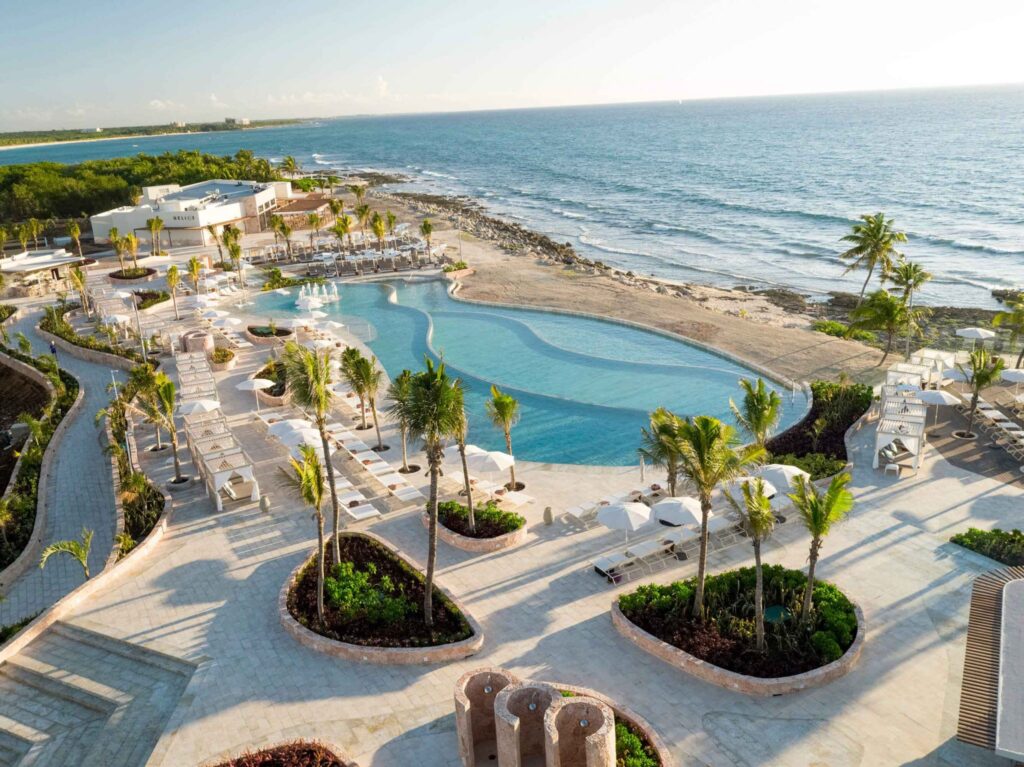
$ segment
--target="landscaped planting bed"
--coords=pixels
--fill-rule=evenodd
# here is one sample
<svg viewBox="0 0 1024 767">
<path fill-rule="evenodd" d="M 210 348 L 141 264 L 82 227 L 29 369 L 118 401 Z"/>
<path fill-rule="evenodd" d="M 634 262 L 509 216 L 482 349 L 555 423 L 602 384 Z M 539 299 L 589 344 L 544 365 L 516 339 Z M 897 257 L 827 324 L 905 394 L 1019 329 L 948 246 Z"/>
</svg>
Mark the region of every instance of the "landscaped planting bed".
<svg viewBox="0 0 1024 767">
<path fill-rule="evenodd" d="M 804 572 L 773 565 L 764 567 L 764 603 L 766 610 L 775 606 L 784 617 L 778 622 L 766 622 L 766 651 L 758 653 L 755 644 L 754 611 L 755 570 L 751 567 L 708 576 L 706 580 L 704 621 L 691 617 L 696 578 L 664 585 L 650 584 L 621 597 L 618 604 L 623 616 L 638 627 L 664 642 L 714 666 L 743 675 L 762 678 L 787 677 L 816 669 L 838 660 L 853 644 L 857 634 L 858 621 L 854 605 L 831 583 L 815 581 L 812 616 L 806 625 L 800 621 L 801 604 L 806 578 Z"/>
<path fill-rule="evenodd" d="M 152 268 L 142 267 L 135 268 L 129 267 L 122 270 L 117 270 L 108 274 L 109 279 L 116 281 L 125 281 L 148 280 L 157 274 L 157 270 Z"/>
<path fill-rule="evenodd" d="M 240 756 L 221 763 L 216 767 L 347 767 L 348 763 L 344 761 L 324 745 L 316 742 L 298 741 L 282 745 L 254 752 L 248 752 Z"/>
<path fill-rule="evenodd" d="M 454 500 L 438 504 L 438 521 L 446 528 L 462 536 L 481 539 L 495 538 L 516 531 L 525 525 L 525 518 L 518 514 L 500 509 L 493 501 L 489 501 L 483 506 L 477 506 L 475 516 L 475 531 L 471 531 L 468 526 L 468 508 Z"/>
<path fill-rule="evenodd" d="M 951 537 L 951 542 L 988 557 L 1008 566 L 1024 566 L 1024 533 L 1018 529 L 1005 531 L 998 528 L 988 531 L 970 527 L 966 532 L 957 534 Z"/>
<path fill-rule="evenodd" d="M 293 331 L 287 328 L 278 328 L 265 325 L 248 326 L 247 331 L 252 335 L 258 338 L 287 338 L 293 335 Z"/>
<path fill-rule="evenodd" d="M 340 537 L 341 564 L 334 563 L 332 543 L 326 543 L 325 620 L 322 626 L 317 622 L 317 564 L 315 555 L 299 572 L 288 595 L 288 612 L 303 626 L 318 634 L 344 643 L 374 647 L 401 648 L 430 647 L 460 642 L 474 635 L 471 626 L 455 605 L 435 586 L 433 598 L 434 626 L 428 629 L 423 620 L 424 580 L 422 574 L 386 547 L 368 536 L 349 534 Z"/>
<path fill-rule="evenodd" d="M 39 323 L 39 329 L 56 336 L 69 343 L 86 349 L 119 356 L 137 363 L 142 363 L 142 356 L 138 351 L 119 345 L 113 345 L 101 340 L 95 336 L 81 335 L 67 322 L 64 315 L 73 309 L 77 308 L 77 304 L 67 304 L 62 307 L 47 307 Z"/>
<path fill-rule="evenodd" d="M 615 715 L 615 746 L 617 766 L 626 767 L 661 767 L 661 761 L 654 746 L 649 741 L 643 731 L 633 723 L 625 719 L 612 707 Z M 575 697 L 577 693 L 563 689 L 559 691 L 563 697 Z"/>
<path fill-rule="evenodd" d="M 261 391 L 275 397 L 280 397 L 284 395 L 286 386 L 284 370 L 284 365 L 279 361 L 271 361 L 258 371 L 254 378 L 261 378 L 273 381 L 275 386 Z"/>
<path fill-rule="evenodd" d="M 170 300 L 170 295 L 168 291 L 148 290 L 143 290 L 139 291 L 135 291 L 136 301 L 140 310 L 144 310 L 156 305 Z"/>
</svg>

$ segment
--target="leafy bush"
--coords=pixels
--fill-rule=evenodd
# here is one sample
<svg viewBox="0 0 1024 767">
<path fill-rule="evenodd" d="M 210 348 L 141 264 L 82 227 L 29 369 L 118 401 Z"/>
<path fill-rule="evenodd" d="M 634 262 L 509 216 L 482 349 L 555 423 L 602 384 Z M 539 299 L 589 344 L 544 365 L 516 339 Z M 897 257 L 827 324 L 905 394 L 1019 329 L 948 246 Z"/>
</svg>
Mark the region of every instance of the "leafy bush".
<svg viewBox="0 0 1024 767">
<path fill-rule="evenodd" d="M 12 316 L 17 310 L 16 306 L 8 304 L 0 304 L 0 323 L 4 322 Z"/>
<path fill-rule="evenodd" d="M 471 533 L 468 528 L 468 508 L 456 501 L 449 501 L 438 504 L 438 521 L 447 528 L 462 535 L 478 538 L 494 538 L 518 530 L 525 524 L 525 518 L 516 513 L 500 509 L 492 500 L 481 506 L 477 506 L 475 514 L 476 530 Z"/>
<path fill-rule="evenodd" d="M 222 347 L 215 347 L 210 359 L 213 363 L 220 364 L 226 363 L 230 361 L 234 358 L 235 354 L 232 350 Z"/>
<path fill-rule="evenodd" d="M 39 612 L 12 624 L 4 626 L 0 626 L 0 646 L 3 645 L 18 633 L 33 620 L 37 617 Z"/>
<path fill-rule="evenodd" d="M 877 338 L 876 334 L 872 332 L 860 329 L 852 329 L 843 323 L 832 320 L 818 320 L 812 324 L 812 330 L 836 337 L 845 338 L 870 343 L 875 342 Z"/>
<path fill-rule="evenodd" d="M 120 356 L 138 363 L 143 361 L 140 353 L 135 350 L 116 344 L 107 343 L 93 336 L 79 335 L 66 319 L 64 315 L 78 305 L 69 304 L 62 307 L 47 307 L 39 324 L 40 329 L 73 344 L 84 348 Z"/>
<path fill-rule="evenodd" d="M 773 455 L 792 455 L 801 458 L 811 453 L 821 453 L 834 459 L 846 461 L 845 433 L 870 406 L 873 398 L 872 388 L 864 384 L 815 381 L 811 383 L 812 397 L 811 408 L 803 420 L 768 441 L 766 448 Z"/>
<path fill-rule="evenodd" d="M 391 624 L 402 620 L 415 609 L 403 595 L 388 575 L 378 576 L 378 569 L 374 563 L 367 563 L 364 569 L 357 570 L 352 562 L 342 562 L 333 566 L 330 576 L 325 579 L 325 596 L 343 621 L 362 621 L 370 625 Z"/>
<path fill-rule="evenodd" d="M 143 310 L 149 308 L 163 302 L 170 300 L 170 295 L 168 291 L 146 290 L 141 291 L 136 291 L 135 295 L 138 302 L 138 309 Z"/>
<path fill-rule="evenodd" d="M 262 368 L 258 372 L 255 377 L 262 378 L 273 381 L 276 385 L 264 391 L 271 396 L 279 397 L 283 395 L 285 391 L 286 385 L 283 362 L 271 360 Z"/>
<path fill-rule="evenodd" d="M 446 273 L 468 269 L 468 264 L 464 260 L 460 260 L 451 264 L 446 264 L 443 268 L 443 272 Z"/>
<path fill-rule="evenodd" d="M 843 651 L 831 633 L 820 631 L 811 635 L 810 641 L 815 650 L 824 663 L 830 663 L 842 657 Z"/>
<path fill-rule="evenodd" d="M 846 464 L 845 460 L 833 458 L 822 453 L 809 453 L 800 457 L 791 453 L 771 457 L 769 462 L 778 464 L 791 465 L 799 468 L 811 474 L 812 481 L 833 476 L 843 470 Z"/>
<path fill-rule="evenodd" d="M 139 279 L 155 273 L 154 269 L 143 267 L 127 267 L 122 270 L 116 270 L 110 274 L 115 279 Z"/>
<path fill-rule="evenodd" d="M 971 527 L 966 532 L 953 535 L 950 540 L 956 544 L 1009 566 L 1024 566 L 1024 533 L 1017 528 L 1007 532 L 998 528 L 988 531 Z"/>
<path fill-rule="evenodd" d="M 615 725 L 616 755 L 616 763 L 622 767 L 660 767 L 660 762 L 653 750 L 640 735 L 624 722 L 617 719 Z"/>
</svg>

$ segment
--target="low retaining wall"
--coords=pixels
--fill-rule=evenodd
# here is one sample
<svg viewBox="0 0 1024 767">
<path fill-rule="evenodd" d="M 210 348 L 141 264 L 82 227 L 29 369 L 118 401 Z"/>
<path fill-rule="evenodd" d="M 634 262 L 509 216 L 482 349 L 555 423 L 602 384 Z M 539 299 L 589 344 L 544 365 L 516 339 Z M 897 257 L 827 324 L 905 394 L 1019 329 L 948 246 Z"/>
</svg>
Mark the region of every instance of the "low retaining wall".
<svg viewBox="0 0 1024 767">
<path fill-rule="evenodd" d="M 77 358 L 97 364 L 126 371 L 129 371 L 137 364 L 131 360 L 121 356 L 84 347 L 69 342 L 42 329 L 37 326 L 37 332 L 46 340 L 53 343 L 57 349 Z"/>
<path fill-rule="evenodd" d="M 134 278 L 118 278 L 113 276 L 113 272 L 107 274 L 107 279 L 113 286 L 127 286 L 142 285 L 156 280 L 158 276 L 158 271 L 149 267 L 142 267 L 148 269 L 152 269 L 152 273 L 148 273 L 142 277 Z"/>
<path fill-rule="evenodd" d="M 246 326 L 243 332 L 245 338 L 255 345 L 264 346 L 272 346 L 282 344 L 290 340 L 296 340 L 297 336 L 294 330 L 286 336 L 259 336 L 251 333 Z"/>
<path fill-rule="evenodd" d="M 15 370 L 24 376 L 43 386 L 47 394 L 48 402 L 52 402 L 54 395 L 54 389 L 49 379 L 36 368 L 6 354 L 0 352 L 0 363 Z M 20 453 L 12 469 L 6 488 L 0 497 L 6 498 L 12 492 L 22 461 Z M 0 571 L 0 588 L 3 583 L 3 573 Z"/>
<path fill-rule="evenodd" d="M 305 627 L 292 616 L 288 608 L 288 596 L 299 573 L 310 561 L 311 557 L 302 561 L 290 574 L 279 593 L 278 611 L 281 624 L 290 635 L 305 646 L 318 652 L 352 661 L 383 665 L 406 665 L 449 662 L 474 655 L 482 646 L 485 637 L 482 628 L 454 597 L 435 581 L 434 587 L 453 603 L 470 625 L 473 635 L 459 642 L 429 647 L 397 648 L 356 645 L 325 637 Z M 359 535 L 369 538 L 383 546 L 391 553 L 418 571 L 420 570 L 382 537 L 366 532 L 354 533 L 341 533 L 341 535 Z"/>
<path fill-rule="evenodd" d="M 447 528 L 439 521 L 437 527 L 438 538 L 447 544 L 461 550 L 473 553 L 489 553 L 517 546 L 525 540 L 527 532 L 527 524 L 517 530 L 492 538 L 475 538 L 463 535 Z M 429 525 L 429 516 L 425 513 L 420 516 L 425 528 Z"/>
<path fill-rule="evenodd" d="M 731 690 L 749 695 L 769 696 L 787 694 L 823 685 L 845 675 L 858 662 L 866 636 L 866 627 L 863 613 L 858 605 L 854 605 L 857 618 L 857 635 L 852 645 L 840 659 L 819 668 L 800 674 L 776 678 L 761 678 L 744 675 L 721 668 L 696 657 L 659 639 L 624 617 L 616 601 L 611 608 L 612 622 L 617 631 L 645 651 L 673 666 L 706 682 Z"/>
<path fill-rule="evenodd" d="M 37 488 L 37 503 L 33 531 L 21 554 L 6 568 L 0 574 L 0 594 L 8 586 L 18 579 L 29 568 L 36 566 L 46 533 L 46 525 L 49 508 L 46 498 L 54 457 L 58 453 L 60 445 L 70 424 L 78 415 L 83 406 L 85 391 L 80 381 L 75 401 L 65 414 L 52 435 L 43 456 Z"/>
</svg>

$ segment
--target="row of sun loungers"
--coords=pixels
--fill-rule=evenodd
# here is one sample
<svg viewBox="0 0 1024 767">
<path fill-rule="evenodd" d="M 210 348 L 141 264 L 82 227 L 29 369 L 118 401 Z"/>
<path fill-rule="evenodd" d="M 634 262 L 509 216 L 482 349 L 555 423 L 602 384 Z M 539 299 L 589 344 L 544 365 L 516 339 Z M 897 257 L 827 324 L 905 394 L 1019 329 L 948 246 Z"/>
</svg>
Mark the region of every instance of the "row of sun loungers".
<svg viewBox="0 0 1024 767">
<path fill-rule="evenodd" d="M 345 453 L 368 473 L 372 483 L 379 486 L 387 493 L 404 502 L 421 502 L 425 500 L 423 494 L 409 483 L 389 462 L 385 461 L 355 434 L 342 424 L 335 423 L 327 425 L 331 436 Z"/>
<path fill-rule="evenodd" d="M 644 489 L 621 494 L 611 495 L 598 500 L 567 508 L 563 514 L 563 520 L 581 529 L 587 529 L 597 524 L 597 516 L 602 507 L 616 503 L 647 500 L 654 501 L 665 496 L 667 492 L 659 485 L 652 485 Z"/>
<path fill-rule="evenodd" d="M 986 432 L 996 445 L 1000 446 L 1015 459 L 1024 461 L 1024 429 L 997 407 L 984 399 L 979 398 L 975 421 L 977 427 Z M 970 401 L 966 401 L 961 405 L 957 406 L 960 411 L 965 414 L 970 411 Z"/>
</svg>

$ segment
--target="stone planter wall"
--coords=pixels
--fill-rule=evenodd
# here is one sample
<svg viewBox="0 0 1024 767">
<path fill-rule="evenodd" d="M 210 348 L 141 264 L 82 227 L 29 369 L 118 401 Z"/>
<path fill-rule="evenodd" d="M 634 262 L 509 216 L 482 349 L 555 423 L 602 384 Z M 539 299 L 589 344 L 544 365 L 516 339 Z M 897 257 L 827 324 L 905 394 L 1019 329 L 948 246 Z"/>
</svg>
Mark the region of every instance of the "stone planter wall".
<svg viewBox="0 0 1024 767">
<path fill-rule="evenodd" d="M 305 627 L 292 616 L 288 608 L 288 595 L 299 573 L 311 559 L 307 558 L 292 571 L 279 593 L 278 604 L 279 620 L 286 631 L 294 638 L 308 648 L 335 657 L 357 662 L 385 665 L 405 665 L 435 663 L 443 663 L 468 657 L 478 652 L 483 644 L 484 636 L 482 628 L 452 595 L 435 581 L 434 587 L 451 601 L 467 620 L 473 633 L 470 637 L 459 642 L 430 647 L 404 648 L 377 647 L 351 644 L 325 637 Z M 342 535 L 360 535 L 371 539 L 383 546 L 393 555 L 419 570 L 396 549 L 379 536 L 366 532 L 354 533 L 342 533 Z"/>
<path fill-rule="evenodd" d="M 37 489 L 37 503 L 33 531 L 24 549 L 18 557 L 0 573 L 0 594 L 8 586 L 18 579 L 25 571 L 38 564 L 39 554 L 43 546 L 49 509 L 47 501 L 47 489 L 53 469 L 53 463 L 70 423 L 79 416 L 83 405 L 85 391 L 83 386 L 79 383 L 78 393 L 74 402 L 54 431 L 43 455 Z"/>
<path fill-rule="evenodd" d="M 296 335 L 293 331 L 284 336 L 267 337 L 254 335 L 249 331 L 247 326 L 243 332 L 245 338 L 255 345 L 268 346 L 280 345 L 287 341 L 296 339 Z"/>
<path fill-rule="evenodd" d="M 474 274 L 475 270 L 471 268 L 447 272 L 442 272 L 445 278 L 453 282 Z"/>
<path fill-rule="evenodd" d="M 852 645 L 840 659 L 819 668 L 800 674 L 776 678 L 762 678 L 744 675 L 715 666 L 661 640 L 636 625 L 625 617 L 616 602 L 611 607 L 612 622 L 618 632 L 645 651 L 667 663 L 706 682 L 731 690 L 750 695 L 772 696 L 791 693 L 823 685 L 845 675 L 858 661 L 865 641 L 866 627 L 863 613 L 858 605 L 854 605 L 858 624 L 857 635 Z"/>
<path fill-rule="evenodd" d="M 489 553 L 513 547 L 518 545 L 525 541 L 527 533 L 527 525 L 509 533 L 492 538 L 475 538 L 463 535 L 447 528 L 439 521 L 437 527 L 438 538 L 447 544 L 464 551 L 475 553 Z M 429 516 L 425 513 L 420 516 L 425 528 L 429 525 Z"/>
<path fill-rule="evenodd" d="M 153 281 L 157 278 L 158 274 L 156 270 L 153 270 L 151 274 L 148 274 L 142 277 L 131 279 L 120 279 L 112 276 L 113 272 L 109 273 L 107 276 L 108 281 L 115 286 L 128 286 L 145 284 Z"/>
<path fill-rule="evenodd" d="M 77 358 L 97 364 L 126 371 L 130 371 L 137 364 L 129 359 L 121 356 L 79 346 L 47 332 L 37 327 L 37 331 L 46 341 L 54 343 L 57 349 Z"/>
<path fill-rule="evenodd" d="M 238 359 L 237 351 L 232 358 L 226 362 L 216 363 L 211 360 L 210 365 L 211 370 L 215 372 L 221 372 L 233 369 L 236 366 Z"/>
</svg>

